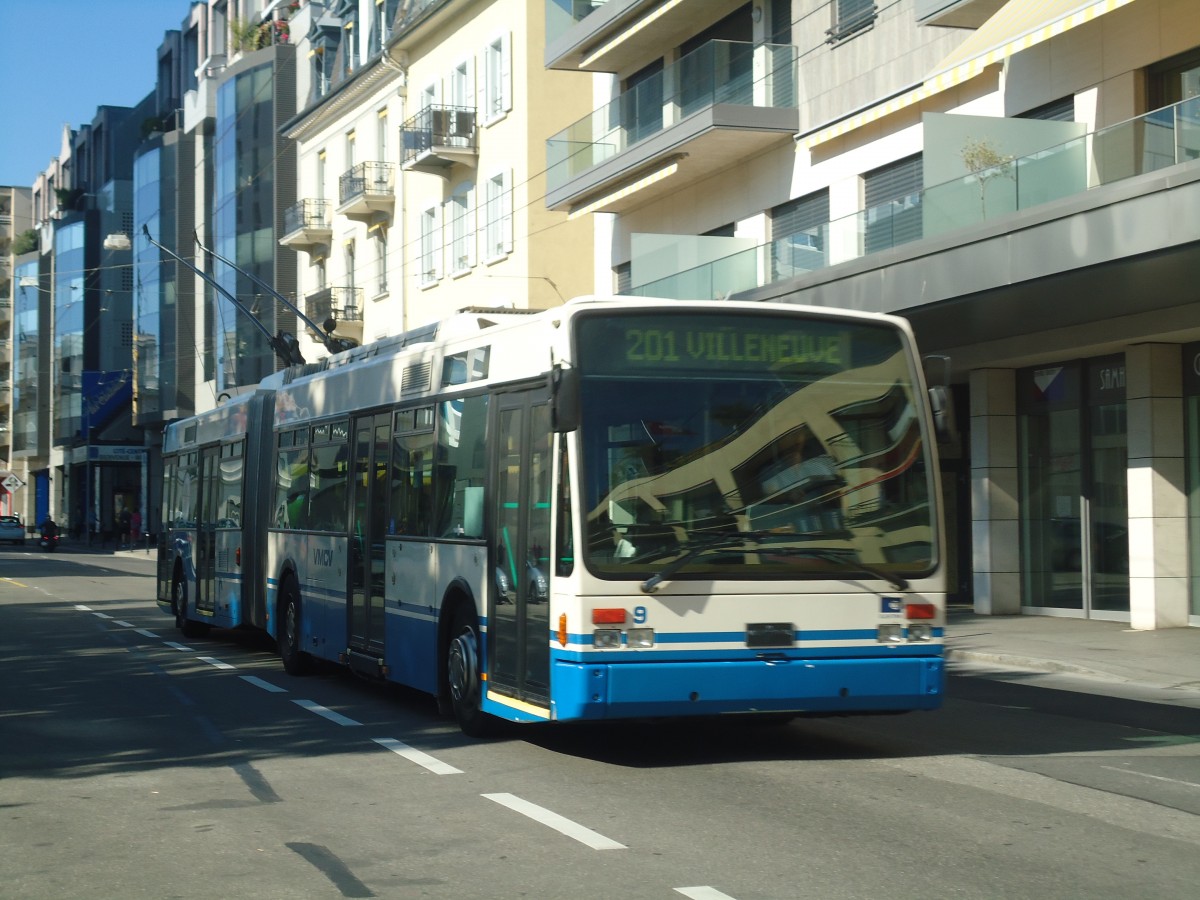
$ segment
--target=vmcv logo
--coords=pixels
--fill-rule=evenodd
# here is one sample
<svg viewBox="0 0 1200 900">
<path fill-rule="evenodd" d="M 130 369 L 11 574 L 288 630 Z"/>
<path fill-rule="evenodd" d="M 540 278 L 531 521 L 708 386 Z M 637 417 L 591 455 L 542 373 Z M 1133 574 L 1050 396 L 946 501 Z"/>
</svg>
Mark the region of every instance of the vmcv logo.
<svg viewBox="0 0 1200 900">
<path fill-rule="evenodd" d="M 333 560 L 333 550 L 326 548 L 317 548 L 312 550 L 312 561 L 315 566 L 328 567 L 332 566 Z"/>
</svg>

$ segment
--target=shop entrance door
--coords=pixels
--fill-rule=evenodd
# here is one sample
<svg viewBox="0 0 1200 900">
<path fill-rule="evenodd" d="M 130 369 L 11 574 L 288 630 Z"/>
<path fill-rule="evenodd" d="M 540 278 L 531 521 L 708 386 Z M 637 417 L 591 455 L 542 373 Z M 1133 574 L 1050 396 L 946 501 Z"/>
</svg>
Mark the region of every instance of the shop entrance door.
<svg viewBox="0 0 1200 900">
<path fill-rule="evenodd" d="M 1122 620 L 1129 617 L 1127 450 L 1124 359 L 1118 356 L 1032 369 L 1018 373 L 1018 397 L 1022 606 L 1032 611 Z"/>
</svg>

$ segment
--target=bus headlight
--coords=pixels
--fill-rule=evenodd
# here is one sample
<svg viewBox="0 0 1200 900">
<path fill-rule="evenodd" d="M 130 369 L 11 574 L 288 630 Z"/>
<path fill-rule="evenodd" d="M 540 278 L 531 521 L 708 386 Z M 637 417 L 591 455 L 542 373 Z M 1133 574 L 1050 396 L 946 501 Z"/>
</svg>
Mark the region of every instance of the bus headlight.
<svg viewBox="0 0 1200 900">
<path fill-rule="evenodd" d="M 892 644 L 904 643 L 904 627 L 899 624 L 883 624 L 878 626 L 877 639 L 879 643 Z"/>
<path fill-rule="evenodd" d="M 627 646 L 630 648 L 651 648 L 654 644 L 654 628 L 629 628 L 626 634 Z"/>
<path fill-rule="evenodd" d="M 621 631 L 618 629 L 595 629 L 593 635 L 593 647 L 597 649 L 610 649 L 619 648 L 621 644 Z"/>
<path fill-rule="evenodd" d="M 909 642 L 927 642 L 931 641 L 933 637 L 932 628 L 929 624 L 918 624 L 914 623 L 908 625 L 908 638 Z"/>
</svg>

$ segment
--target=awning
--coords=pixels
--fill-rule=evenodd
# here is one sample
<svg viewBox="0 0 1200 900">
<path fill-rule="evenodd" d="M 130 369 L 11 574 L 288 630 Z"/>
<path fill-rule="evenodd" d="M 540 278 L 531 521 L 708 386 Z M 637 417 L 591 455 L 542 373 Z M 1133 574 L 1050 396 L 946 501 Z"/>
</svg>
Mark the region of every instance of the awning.
<svg viewBox="0 0 1200 900">
<path fill-rule="evenodd" d="M 1129 4 L 1135 0 L 1011 0 L 978 29 L 953 53 L 943 60 L 925 80 L 926 85 L 934 85 L 938 91 L 974 77 L 989 65 L 1002 61 L 1012 55 Z"/>
<path fill-rule="evenodd" d="M 1002 61 L 1010 56 L 1131 3 L 1136 0 L 1010 0 L 1007 4 L 977 29 L 962 45 L 935 67 L 922 84 L 801 138 L 799 143 L 810 148 L 885 117 L 978 75 L 989 66 Z"/>
</svg>

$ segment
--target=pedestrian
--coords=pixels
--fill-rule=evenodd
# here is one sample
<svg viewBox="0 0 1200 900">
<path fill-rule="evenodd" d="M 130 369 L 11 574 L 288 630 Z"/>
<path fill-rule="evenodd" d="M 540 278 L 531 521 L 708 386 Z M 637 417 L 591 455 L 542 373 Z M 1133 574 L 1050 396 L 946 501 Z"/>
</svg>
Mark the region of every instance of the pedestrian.
<svg viewBox="0 0 1200 900">
<path fill-rule="evenodd" d="M 132 513 L 131 517 L 130 536 L 131 550 L 136 543 L 140 543 L 142 538 L 142 518 L 139 510 L 135 509 Z"/>
<path fill-rule="evenodd" d="M 124 507 L 119 514 L 118 527 L 118 537 L 117 539 L 118 549 L 129 543 L 129 534 L 131 526 L 131 515 L 129 509 Z"/>
</svg>

